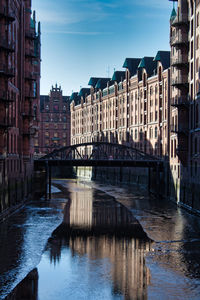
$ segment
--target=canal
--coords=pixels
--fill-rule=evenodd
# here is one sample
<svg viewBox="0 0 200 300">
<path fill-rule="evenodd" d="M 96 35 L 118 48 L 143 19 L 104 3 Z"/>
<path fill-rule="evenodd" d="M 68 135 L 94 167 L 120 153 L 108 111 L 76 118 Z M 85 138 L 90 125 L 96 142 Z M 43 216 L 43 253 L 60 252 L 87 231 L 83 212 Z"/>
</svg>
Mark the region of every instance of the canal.
<svg viewBox="0 0 200 300">
<path fill-rule="evenodd" d="M 121 185 L 117 186 L 78 180 L 53 180 L 52 199 L 48 201 L 42 198 L 29 203 L 3 223 L 0 224 L 0 299 L 17 300 L 96 299 L 200 299 L 200 226 L 199 217 L 194 216 L 166 201 L 149 196 L 142 188 Z"/>
</svg>

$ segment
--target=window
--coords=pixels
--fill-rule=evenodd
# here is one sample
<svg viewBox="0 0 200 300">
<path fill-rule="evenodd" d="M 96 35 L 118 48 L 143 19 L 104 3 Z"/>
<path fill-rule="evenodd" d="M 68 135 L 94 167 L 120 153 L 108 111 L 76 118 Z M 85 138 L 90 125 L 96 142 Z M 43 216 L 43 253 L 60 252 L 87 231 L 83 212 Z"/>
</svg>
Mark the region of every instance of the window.
<svg viewBox="0 0 200 300">
<path fill-rule="evenodd" d="M 158 130 L 156 126 L 155 128 L 155 138 L 157 138 L 158 134 Z"/>
<path fill-rule="evenodd" d="M 197 35 L 196 42 L 196 50 L 200 49 L 199 48 L 199 35 Z"/>
<path fill-rule="evenodd" d="M 49 137 L 49 132 L 46 131 L 45 134 L 46 137 Z"/>
<path fill-rule="evenodd" d="M 137 134 L 137 129 L 135 129 L 135 139 L 136 141 L 138 137 Z"/>
</svg>

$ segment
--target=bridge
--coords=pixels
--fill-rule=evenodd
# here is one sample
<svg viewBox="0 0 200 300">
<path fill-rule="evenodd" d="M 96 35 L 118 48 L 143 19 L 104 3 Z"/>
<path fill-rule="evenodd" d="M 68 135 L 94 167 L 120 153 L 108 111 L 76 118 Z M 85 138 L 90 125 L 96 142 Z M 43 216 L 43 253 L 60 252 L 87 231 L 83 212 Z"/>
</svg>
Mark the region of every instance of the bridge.
<svg viewBox="0 0 200 300">
<path fill-rule="evenodd" d="M 110 143 L 106 142 L 93 142 L 89 143 L 85 143 L 73 145 L 53 150 L 52 152 L 35 161 L 35 165 L 41 165 L 45 163 L 45 162 L 53 166 L 61 164 L 67 166 L 90 166 L 113 167 L 157 167 L 162 168 L 163 160 L 157 157 L 148 154 L 135 148 L 121 144 Z"/>
<path fill-rule="evenodd" d="M 54 166 L 69 166 L 67 167 L 80 166 L 97 167 L 120 167 L 120 169 L 123 167 L 139 167 L 151 169 L 152 167 L 158 174 L 159 179 L 159 172 L 163 170 L 163 160 L 157 157 L 148 154 L 138 149 L 127 146 L 122 144 L 118 144 L 105 142 L 91 142 L 89 143 L 85 143 L 68 146 L 53 150 L 53 151 L 46 155 L 34 161 L 35 169 L 45 168 L 46 172 L 47 182 L 49 178 L 49 196 L 51 193 L 51 167 Z"/>
</svg>

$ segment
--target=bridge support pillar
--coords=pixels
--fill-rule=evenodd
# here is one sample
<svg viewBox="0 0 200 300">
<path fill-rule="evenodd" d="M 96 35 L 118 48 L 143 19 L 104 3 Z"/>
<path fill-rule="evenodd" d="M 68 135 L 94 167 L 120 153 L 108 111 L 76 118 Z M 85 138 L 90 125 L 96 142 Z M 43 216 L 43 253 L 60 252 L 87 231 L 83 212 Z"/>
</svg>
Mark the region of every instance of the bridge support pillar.
<svg viewBox="0 0 200 300">
<path fill-rule="evenodd" d="M 51 165 L 49 165 L 49 199 L 51 199 L 51 180 L 52 182 L 51 174 L 52 176 L 51 171 Z"/>
<path fill-rule="evenodd" d="M 48 198 L 48 162 L 46 162 L 45 165 L 45 200 L 49 199 Z"/>
<path fill-rule="evenodd" d="M 148 171 L 148 190 L 150 193 L 151 187 L 151 169 L 149 166 Z"/>
<path fill-rule="evenodd" d="M 120 182 L 122 182 L 123 178 L 123 170 L 121 166 L 120 168 Z"/>
</svg>

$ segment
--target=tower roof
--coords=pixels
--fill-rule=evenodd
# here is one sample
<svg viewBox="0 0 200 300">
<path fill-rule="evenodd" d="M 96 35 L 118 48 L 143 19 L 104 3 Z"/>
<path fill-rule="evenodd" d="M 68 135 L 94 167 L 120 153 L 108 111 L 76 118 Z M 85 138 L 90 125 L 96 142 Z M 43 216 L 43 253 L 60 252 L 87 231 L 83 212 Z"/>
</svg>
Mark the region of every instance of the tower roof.
<svg viewBox="0 0 200 300">
<path fill-rule="evenodd" d="M 171 21 L 172 21 L 176 18 L 177 14 L 175 8 L 173 8 L 171 13 L 170 20 Z"/>
</svg>

